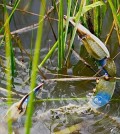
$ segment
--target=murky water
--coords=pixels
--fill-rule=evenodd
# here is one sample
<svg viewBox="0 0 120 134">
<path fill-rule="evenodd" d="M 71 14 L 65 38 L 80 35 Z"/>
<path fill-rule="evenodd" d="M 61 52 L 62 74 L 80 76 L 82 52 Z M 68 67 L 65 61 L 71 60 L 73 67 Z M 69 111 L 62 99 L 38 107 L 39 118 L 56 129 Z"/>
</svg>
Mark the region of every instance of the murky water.
<svg viewBox="0 0 120 134">
<path fill-rule="evenodd" d="M 92 92 L 92 90 L 95 86 L 95 81 L 86 81 L 76 82 L 45 82 L 43 92 L 37 97 L 44 99 L 54 98 L 58 98 L 61 100 L 57 101 L 58 100 L 40 102 L 36 103 L 35 107 L 34 118 L 37 114 L 35 113 L 41 113 L 46 111 L 52 108 L 56 108 L 67 105 L 70 103 L 78 105 L 82 105 L 86 103 L 84 99 L 88 93 Z M 79 125 L 79 129 L 71 134 L 120 134 L 120 126 L 115 122 L 111 119 L 100 114 L 96 114 L 93 112 L 89 112 L 89 113 L 77 118 L 81 119 L 75 123 Z M 30 68 L 30 59 L 23 49 L 23 52 L 21 52 L 14 39 L 14 49 L 16 57 L 19 61 L 23 61 L 24 66 L 22 67 L 16 63 L 16 75 L 14 81 L 13 91 L 17 93 L 22 95 L 28 93 L 30 82 L 24 83 L 29 76 Z M 34 24 L 38 22 L 38 16 L 33 15 L 25 13 L 21 13 L 20 11 L 16 11 L 13 18 L 11 22 L 11 31 L 12 31 Z M 67 127 L 76 124 L 68 122 L 66 124 L 60 125 L 53 123 L 46 124 L 40 120 L 33 122 L 32 133 L 39 134 L 48 134 L 55 130 L 61 130 Z M 63 72 L 68 75 L 87 76 L 91 76 L 95 74 L 92 70 L 87 67 L 80 61 L 79 61 L 72 56 L 71 59 L 71 65 L 68 70 Z M 40 55 L 40 62 L 48 52 L 50 47 L 54 44 L 55 40 L 53 33 L 52 33 L 50 25 L 47 19 L 44 24 L 44 28 L 42 42 L 42 46 Z M 118 82 L 116 86 L 116 90 L 111 102 L 106 106 L 99 110 L 103 112 L 115 117 L 119 120 L 120 115 L 119 94 L 120 83 Z M 30 52 L 31 44 L 34 49 L 34 47 L 36 37 L 36 29 L 31 31 L 16 35 L 17 40 L 20 40 L 23 47 L 29 54 Z M 47 79 L 55 77 L 54 73 L 57 73 L 57 53 L 52 55 L 51 59 L 48 60 L 42 69 L 41 69 L 44 75 Z M 21 1 L 19 8 L 23 9 L 27 9 L 27 10 L 39 14 L 39 1 L 37 0 L 34 1 L 28 0 L 26 1 Z M 101 36 L 101 41 L 105 41 L 106 36 L 111 26 L 111 13 L 109 9 L 103 23 L 103 28 Z M 116 34 L 114 31 L 112 37 L 108 44 L 109 52 L 110 50 L 111 57 L 113 57 L 117 54 L 119 49 Z M 0 90 L 0 116 L 3 116 L 7 109 L 7 107 L 5 99 L 8 94 Z M 6 88 L 6 80 L 4 71 L 4 67 L 0 65 L 0 87 Z M 96 69 L 95 61 L 87 54 L 85 54 L 86 49 L 82 48 L 83 50 L 81 54 L 92 67 Z M 115 59 L 115 63 L 117 68 L 117 76 L 120 76 L 120 61 L 119 56 Z M 20 132 L 23 133 L 23 124 L 25 119 L 25 115 L 22 120 L 20 127 L 16 122 L 15 127 L 18 127 Z M 50 19 L 52 25 L 57 36 L 57 21 Z M 0 5 L 0 28 L 3 23 L 3 11 Z M 3 60 L 5 55 L 4 48 L 4 44 L 0 48 L 0 55 Z M 79 53 L 80 46 L 76 38 L 74 50 Z M 41 79 L 43 79 L 42 75 L 38 75 L 36 82 L 37 84 L 41 82 Z M 62 98 L 74 98 L 84 98 L 81 100 L 72 100 L 70 99 L 66 100 L 62 100 Z M 57 13 L 53 12 L 50 16 L 52 18 Z M 47 5 L 50 9 L 51 2 L 47 3 Z M 15 99 L 19 99 L 19 96 L 14 96 Z M 29 1 L 29 6 L 27 6 Z M 118 49 L 116 52 L 116 47 Z"/>
</svg>

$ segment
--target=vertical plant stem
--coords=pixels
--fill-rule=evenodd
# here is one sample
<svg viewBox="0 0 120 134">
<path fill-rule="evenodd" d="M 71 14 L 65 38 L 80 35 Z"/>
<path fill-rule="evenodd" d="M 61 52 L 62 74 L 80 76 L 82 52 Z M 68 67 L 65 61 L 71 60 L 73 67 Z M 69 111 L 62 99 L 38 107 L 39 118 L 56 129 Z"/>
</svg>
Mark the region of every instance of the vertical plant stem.
<svg viewBox="0 0 120 134">
<path fill-rule="evenodd" d="M 66 45 L 66 42 L 68 30 L 69 23 L 70 13 L 72 0 L 68 0 L 68 4 L 67 13 L 67 18 L 66 22 L 65 26 L 66 24 L 65 34 L 65 38 L 64 42 Z"/>
<path fill-rule="evenodd" d="M 5 24 L 4 22 L 4 26 L 0 29 L 0 33 L 1 33 L 6 25 L 10 22 L 11 18 L 13 15 L 21 0 L 16 0 L 11 13 L 8 18 L 7 17 Z"/>
<path fill-rule="evenodd" d="M 118 0 L 117 0 L 117 4 L 119 7 L 117 8 L 120 8 L 120 1 Z"/>
<path fill-rule="evenodd" d="M 31 59 L 29 63 L 29 77 L 31 75 L 32 65 L 32 63 L 33 59 L 32 61 L 33 53 L 33 39 L 34 35 L 33 34 L 33 30 L 32 30 L 31 34 L 32 38 L 31 36 L 31 42 L 30 51 Z"/>
<path fill-rule="evenodd" d="M 106 46 L 110 38 L 114 28 L 115 24 L 114 19 L 110 30 L 110 31 L 107 35 L 107 37 L 105 41 L 105 44 Z"/>
<path fill-rule="evenodd" d="M 92 10 L 94 10 L 94 31 L 97 37 L 99 36 L 100 32 L 100 7 L 96 7 Z M 94 0 L 94 2 L 97 2 L 99 0 Z"/>
<path fill-rule="evenodd" d="M 38 68 L 38 64 L 40 53 L 41 43 L 42 37 L 43 23 L 44 22 L 40 20 L 43 18 L 39 17 L 39 22 L 41 22 L 39 25 L 37 33 L 37 35 L 35 47 L 33 59 L 32 66 L 31 78 L 31 82 L 30 86 L 31 90 L 35 87 L 37 74 L 38 71 L 37 66 Z M 25 134 L 30 134 L 30 129 L 32 121 L 31 118 L 32 118 L 33 108 L 34 108 L 33 105 L 33 100 L 34 96 L 33 92 L 32 92 L 29 99 L 28 107 L 27 112 L 27 116 L 25 124 Z M 46 0 L 41 0 L 40 12 L 40 16 L 44 16 L 46 4 Z M 44 5 L 45 6 L 42 6 L 42 2 Z"/>
<path fill-rule="evenodd" d="M 82 16 L 81 17 L 81 21 L 83 25 L 87 28 L 89 28 L 90 19 L 90 15 L 88 11 L 87 13 Z M 89 5 L 91 3 L 89 2 L 91 1 L 87 0 L 86 1 L 85 5 Z"/>
<path fill-rule="evenodd" d="M 119 37 L 120 33 L 119 35 L 120 31 L 120 13 L 119 15 L 120 9 L 120 5 L 117 6 L 119 7 L 117 7 L 116 3 L 115 6 L 111 0 L 108 0 L 108 2 L 112 11 L 113 16 L 115 24 L 117 34 L 119 43 L 120 43 L 120 35 Z M 117 9 L 116 8 L 118 8 L 118 14 L 117 13 Z M 117 1 L 117 3 L 118 3 L 118 2 Z"/>
<path fill-rule="evenodd" d="M 64 52 L 64 42 L 63 29 L 63 0 L 60 0 L 59 11 L 59 17 L 58 30 L 58 66 L 59 70 L 62 69 L 63 64 Z"/>
<path fill-rule="evenodd" d="M 103 20 L 106 14 L 107 8 L 106 3 L 104 6 L 103 4 L 100 8 L 100 31 L 101 33 L 103 22 Z"/>
<path fill-rule="evenodd" d="M 75 3 L 75 8 L 74 8 L 73 16 L 75 16 L 76 10 L 77 10 L 78 0 L 75 1 L 73 1 Z M 72 2 L 72 1 L 71 2 Z"/>
<path fill-rule="evenodd" d="M 12 100 L 11 101 L 12 96 L 11 92 L 12 82 L 12 77 L 11 62 L 11 39 L 10 30 L 9 21 L 8 21 L 5 26 L 5 41 L 6 45 L 5 43 L 6 58 L 6 65 L 7 69 L 6 67 L 6 73 L 7 87 L 8 93 L 7 97 L 9 98 L 8 101 L 8 106 L 11 104 Z M 8 133 L 11 134 L 12 134 L 12 122 L 10 119 L 8 122 Z M 7 20 L 8 19 L 8 15 L 5 2 L 4 3 L 4 20 Z"/>
<path fill-rule="evenodd" d="M 112 11 L 115 22 L 115 25 L 118 25 L 119 31 L 120 29 L 120 16 L 118 15 L 117 17 L 117 9 L 115 9 L 115 8 L 112 1 L 110 0 L 108 0 L 110 7 Z M 118 8 L 119 10 L 120 6 L 120 4 Z"/>
<path fill-rule="evenodd" d="M 68 58 L 71 50 L 72 46 L 76 33 L 77 29 L 77 25 L 79 22 L 82 11 L 83 6 L 85 1 L 83 0 L 81 0 L 81 4 L 80 5 L 79 10 L 75 18 L 75 22 L 76 24 L 73 30 L 72 37 L 70 41 L 70 46 L 68 50 L 68 52 L 66 56 L 66 62 Z"/>
<path fill-rule="evenodd" d="M 46 61 L 52 54 L 58 45 L 58 41 L 56 41 L 56 42 L 53 46 L 45 57 L 39 65 L 38 68 L 40 69 Z"/>
<path fill-rule="evenodd" d="M 116 28 L 116 30 L 118 38 L 119 43 L 120 45 L 120 36 L 119 32 L 118 27 L 119 26 L 115 25 L 115 19 L 114 19 L 109 33 L 107 36 L 106 41 L 105 39 L 105 43 L 106 45 L 111 36 L 114 29 L 115 26 Z M 118 8 L 117 15 L 118 17 L 119 14 L 119 10 Z"/>
</svg>

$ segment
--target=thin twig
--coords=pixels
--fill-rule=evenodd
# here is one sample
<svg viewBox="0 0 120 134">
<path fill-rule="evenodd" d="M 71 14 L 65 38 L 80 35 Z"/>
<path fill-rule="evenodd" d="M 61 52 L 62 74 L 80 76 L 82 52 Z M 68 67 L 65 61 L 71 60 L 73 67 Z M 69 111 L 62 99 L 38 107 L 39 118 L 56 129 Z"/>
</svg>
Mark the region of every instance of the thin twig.
<svg viewBox="0 0 120 134">
<path fill-rule="evenodd" d="M 45 80 L 45 82 L 52 81 L 59 82 L 57 81 L 62 81 L 66 82 L 66 81 L 70 82 L 73 81 L 71 82 L 79 81 L 83 81 L 88 80 L 93 81 L 97 79 L 104 78 L 104 76 L 100 76 L 102 77 L 86 77 L 72 78 L 63 78 L 49 79 Z M 118 77 L 109 77 L 108 80 L 110 79 L 114 79 L 118 81 L 119 82 L 120 82 L 120 78 Z"/>
<path fill-rule="evenodd" d="M 23 95 L 19 93 L 19 94 L 15 92 L 11 91 L 10 91 L 12 95 L 14 95 L 18 96 L 23 97 Z M 0 91 L 2 91 L 8 93 L 8 90 L 4 88 L 0 87 Z"/>
<path fill-rule="evenodd" d="M 86 62 L 86 60 L 81 57 L 80 56 L 75 50 L 71 48 L 71 50 L 76 57 L 81 61 L 89 68 L 94 72 L 96 73 L 96 69 L 95 71 L 94 69 L 90 64 Z M 67 48 L 70 46 L 66 45 Z"/>
<path fill-rule="evenodd" d="M 35 102 L 47 102 L 58 101 L 62 101 L 75 100 L 87 100 L 87 97 L 82 98 L 78 98 L 75 97 L 71 98 L 52 98 L 48 99 L 50 98 L 44 99 L 39 99 L 38 97 L 38 101 L 36 98 Z"/>
<path fill-rule="evenodd" d="M 106 40 L 105 41 L 106 46 L 107 45 L 109 38 L 110 38 L 114 28 L 115 24 L 115 19 L 112 24 L 112 26 L 108 35 L 107 36 Z"/>
<path fill-rule="evenodd" d="M 120 52 L 119 52 L 113 57 L 113 61 L 120 53 Z"/>
<path fill-rule="evenodd" d="M 57 38 L 54 30 L 49 17 L 46 10 L 45 10 L 47 17 L 49 23 L 54 37 L 57 42 Z M 44 6 L 43 2 L 42 5 Z M 44 8 L 46 9 L 45 6 Z"/>
<path fill-rule="evenodd" d="M 36 16 L 40 17 L 38 16 L 45 17 L 40 15 L 39 14 L 28 11 L 17 8 L 16 11 L 18 11 L 28 14 Z M 12 6 L 6 5 L 6 8 L 10 10 L 14 9 L 13 8 Z M 58 21 L 58 19 L 53 18 L 49 17 L 50 20 L 54 20 Z M 2 5 L 1 3 L 0 6 L 4 7 L 3 3 Z"/>
<path fill-rule="evenodd" d="M 81 61 L 89 68 L 94 72 L 96 73 L 96 69 L 95 71 L 90 64 L 86 62 L 83 58 L 78 55 L 75 50 L 71 49 L 74 55 Z"/>
<path fill-rule="evenodd" d="M 11 98 L 1 97 L 0 96 L 0 100 L 4 101 L 8 101 L 11 100 Z M 20 99 L 14 98 L 12 98 L 12 102 L 13 101 L 18 101 Z M 0 104 L 3 105 L 4 105 L 4 103 Z M 5 102 L 5 104 L 6 104 L 6 103 Z"/>
<path fill-rule="evenodd" d="M 115 26 L 116 28 L 116 30 L 118 38 L 119 43 L 120 45 L 120 38 L 118 26 L 115 24 L 115 19 L 114 19 L 109 33 L 107 36 L 106 41 L 105 39 L 105 44 L 107 44 L 109 39 L 110 39 L 111 36 Z M 118 15 L 120 11 L 120 7 L 117 11 L 117 13 Z"/>
<path fill-rule="evenodd" d="M 12 32 L 10 33 L 13 34 L 21 34 L 29 31 L 34 30 L 38 28 L 41 22 L 42 21 L 47 18 L 47 17 L 54 9 L 54 7 L 51 7 L 51 8 L 43 18 L 41 21 L 32 25 L 19 29 Z M 1 34 L 0 39 L 4 37 L 4 35 L 2 35 Z M 56 4 L 57 6 L 59 4 L 59 0 Z"/>
</svg>

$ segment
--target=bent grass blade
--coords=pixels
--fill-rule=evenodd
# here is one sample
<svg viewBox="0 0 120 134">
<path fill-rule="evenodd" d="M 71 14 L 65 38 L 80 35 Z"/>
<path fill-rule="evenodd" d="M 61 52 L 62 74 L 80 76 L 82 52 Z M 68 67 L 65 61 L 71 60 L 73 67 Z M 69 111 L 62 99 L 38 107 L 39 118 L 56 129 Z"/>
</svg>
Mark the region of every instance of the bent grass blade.
<svg viewBox="0 0 120 134">
<path fill-rule="evenodd" d="M 37 74 L 38 70 L 37 67 L 38 69 L 38 63 L 40 56 L 39 58 L 40 54 L 41 42 L 42 38 L 43 22 L 43 18 L 39 17 L 39 22 L 41 22 L 38 28 L 37 32 L 37 36 L 36 41 L 34 54 L 33 59 L 32 65 L 31 80 L 30 86 L 31 90 L 35 87 Z M 31 118 L 32 118 L 33 108 L 33 101 L 34 95 L 35 94 L 31 93 L 28 106 L 27 113 L 27 118 L 25 124 L 25 134 L 29 134 L 30 133 L 30 129 L 32 121 Z M 43 0 L 40 2 L 42 3 L 40 7 L 40 16 L 44 16 L 45 12 L 46 2 L 47 1 Z M 44 6 L 42 5 L 43 3 L 44 5 Z"/>
</svg>

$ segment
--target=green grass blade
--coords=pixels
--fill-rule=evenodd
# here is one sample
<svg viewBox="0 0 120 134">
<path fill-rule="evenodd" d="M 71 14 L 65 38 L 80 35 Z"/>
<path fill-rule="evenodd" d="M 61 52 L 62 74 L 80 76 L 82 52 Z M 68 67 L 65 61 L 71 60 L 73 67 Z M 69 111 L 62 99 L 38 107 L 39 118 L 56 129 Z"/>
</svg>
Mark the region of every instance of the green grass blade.
<svg viewBox="0 0 120 134">
<path fill-rule="evenodd" d="M 118 0 L 117 1 L 118 8 L 120 8 L 120 1 Z"/>
<path fill-rule="evenodd" d="M 58 45 L 58 41 L 56 41 L 56 42 L 53 46 L 45 57 L 39 65 L 38 68 L 40 69 L 43 65 L 48 59 L 50 56 L 51 58 L 52 53 L 54 52 Z"/>
<path fill-rule="evenodd" d="M 89 13 L 88 11 L 87 13 L 83 14 L 83 17 L 82 15 L 80 19 L 82 24 L 87 28 L 89 28 L 88 24 L 89 26 L 88 22 L 89 23 L 88 21 L 90 21 L 89 17 L 90 19 Z M 90 1 L 88 0 L 86 0 L 86 5 L 89 5 L 90 3 Z"/>
<path fill-rule="evenodd" d="M 115 9 L 115 6 L 114 6 L 112 1 L 110 0 L 108 0 L 108 2 L 112 11 L 115 22 L 118 26 L 120 30 L 120 15 L 117 16 L 117 9 Z M 119 9 L 120 8 L 120 4 L 118 8 Z"/>
<path fill-rule="evenodd" d="M 115 9 L 118 9 L 120 5 L 120 1 L 119 0 L 115 0 L 113 1 L 112 1 Z"/>
<path fill-rule="evenodd" d="M 93 9 L 94 13 L 94 34 L 98 37 L 100 33 L 100 7 L 96 7 Z M 98 0 L 94 0 L 94 2 L 100 2 Z"/>
<path fill-rule="evenodd" d="M 70 46 L 68 50 L 68 52 L 66 56 L 66 62 L 68 58 L 71 50 L 72 46 L 76 33 L 77 27 L 77 23 L 79 22 L 81 14 L 82 14 L 82 9 L 84 4 L 84 0 L 81 0 L 81 4 L 80 5 L 79 10 L 75 18 L 76 25 L 73 30 L 72 36 L 70 42 Z"/>
<path fill-rule="evenodd" d="M 21 0 L 16 0 L 11 13 L 7 19 L 6 20 L 6 21 L 3 26 L 0 30 L 0 34 L 2 32 L 5 27 L 10 21 L 15 11 L 19 4 Z"/>
<path fill-rule="evenodd" d="M 11 65 L 11 41 L 10 28 L 9 21 L 8 21 L 5 26 L 5 44 L 6 58 L 6 65 L 7 69 L 6 67 L 7 72 L 6 70 L 6 75 L 7 85 L 6 83 L 7 87 L 8 93 L 7 97 L 10 98 L 8 102 L 8 106 L 10 106 L 11 101 L 12 102 L 11 98 L 12 98 L 11 92 L 12 84 L 11 74 L 12 76 Z M 12 121 L 10 121 L 12 120 L 8 121 L 8 130 L 9 134 L 13 133 L 12 132 Z M 4 18 L 5 20 L 8 19 L 8 15 L 5 3 L 4 1 Z"/>
<path fill-rule="evenodd" d="M 31 81 L 31 85 L 30 86 L 31 90 L 35 87 L 37 74 L 37 70 L 39 58 L 41 45 L 42 35 L 43 25 L 43 21 L 40 20 L 44 18 L 39 17 L 39 21 L 41 22 L 38 28 L 36 41 L 34 55 L 32 65 Z M 34 106 L 33 108 L 33 102 L 32 104 L 34 96 L 33 91 L 30 96 L 28 107 L 27 112 L 27 116 L 25 124 L 25 134 L 30 134 L 30 129 L 32 121 L 31 119 L 32 117 L 33 110 Z M 46 2 L 45 0 L 41 0 L 40 12 L 40 16 L 44 16 L 45 12 Z M 44 7 L 43 5 L 44 3 Z"/>
<path fill-rule="evenodd" d="M 100 33 L 101 33 L 103 22 L 103 20 L 106 14 L 107 8 L 106 4 L 105 4 L 101 6 L 100 9 Z"/>
<path fill-rule="evenodd" d="M 105 3 L 101 2 L 96 2 L 92 4 L 85 6 L 84 7 L 84 2 L 86 1 L 82 0 L 81 1 L 81 2 L 79 10 L 75 17 L 76 24 L 77 26 L 77 24 L 79 21 L 81 16 L 88 11 L 93 8 L 97 6 L 103 5 Z M 72 37 L 70 42 L 70 46 L 68 52 L 66 56 L 66 61 L 68 59 L 71 49 L 73 42 L 75 37 L 76 31 L 77 30 L 75 25 L 72 35 Z"/>
<path fill-rule="evenodd" d="M 64 41 L 63 28 L 63 0 L 61 0 L 59 6 L 59 17 L 58 30 L 58 66 L 59 70 L 62 69 L 63 64 L 64 52 L 64 47 L 65 49 L 64 45 Z"/>
<path fill-rule="evenodd" d="M 83 6 L 82 11 L 82 16 L 84 14 L 90 10 L 96 7 L 100 6 L 105 5 L 104 2 L 96 0 L 94 0 L 95 2 L 89 5 Z M 96 3 L 96 1 L 97 1 L 97 2 Z"/>
<path fill-rule="evenodd" d="M 79 1 L 77 0 L 73 0 L 72 3 L 71 10 L 71 14 L 74 18 L 75 14 L 79 11 L 79 3 L 78 5 Z"/>
<path fill-rule="evenodd" d="M 14 50 L 13 52 L 12 40 L 10 43 L 11 58 L 11 70 L 12 82 L 13 83 L 14 78 L 15 74 L 15 70 L 16 68 L 15 63 Z"/>
<path fill-rule="evenodd" d="M 33 57 L 33 32 L 32 30 L 31 37 L 32 35 L 31 40 L 30 53 L 31 57 L 32 57 Z M 32 65 L 32 60 L 33 62 L 32 58 L 31 59 L 29 62 L 29 77 L 31 75 Z"/>
<path fill-rule="evenodd" d="M 66 22 L 65 26 L 66 24 L 65 35 L 64 44 L 66 44 L 67 35 L 68 31 L 69 21 L 70 16 L 71 6 L 72 0 L 68 0 L 67 15 L 67 19 Z"/>
<path fill-rule="evenodd" d="M 58 40 L 57 40 L 48 53 L 44 58 L 40 64 L 38 66 L 39 70 L 43 65 L 44 63 L 45 65 L 45 63 L 51 56 L 57 47 L 58 45 Z M 65 36 L 65 32 L 64 31 L 63 36 Z"/>
<path fill-rule="evenodd" d="M 90 1 L 88 0 L 86 1 L 86 5 L 83 6 L 81 20 L 84 25 L 88 28 L 89 28 L 89 24 L 87 24 L 87 20 L 89 18 L 89 13 L 88 16 L 85 14 L 87 14 L 88 11 L 92 9 L 94 9 L 94 30 L 96 35 L 98 36 L 100 32 L 101 26 L 101 21 L 102 17 L 101 19 L 100 7 L 98 6 L 105 6 L 104 2 L 96 0 L 94 0 L 94 3 L 90 4 Z M 86 16 L 87 16 L 87 18 L 86 20 Z"/>
</svg>

